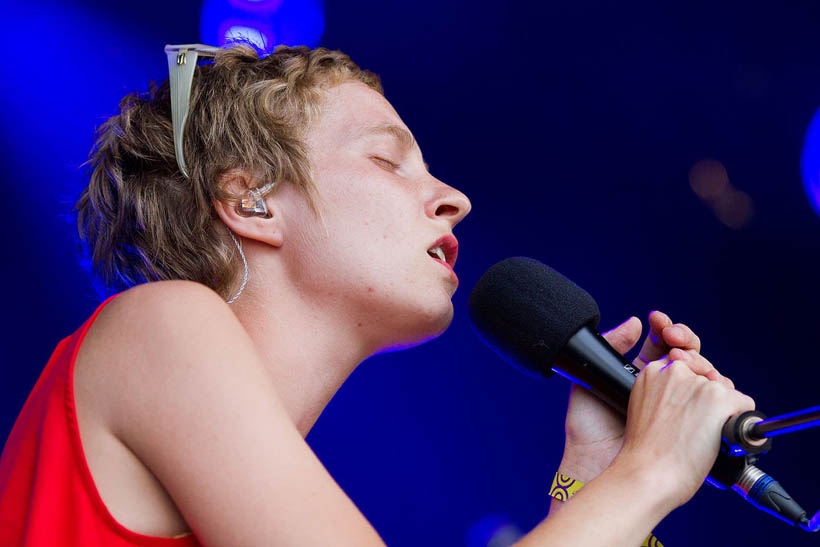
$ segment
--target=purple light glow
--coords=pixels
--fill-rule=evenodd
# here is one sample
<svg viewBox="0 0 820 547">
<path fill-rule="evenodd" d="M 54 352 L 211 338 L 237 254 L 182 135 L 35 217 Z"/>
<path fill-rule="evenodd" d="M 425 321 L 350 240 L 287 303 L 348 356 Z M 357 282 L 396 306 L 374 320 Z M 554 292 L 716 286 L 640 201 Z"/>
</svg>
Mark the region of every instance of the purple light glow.
<svg viewBox="0 0 820 547">
<path fill-rule="evenodd" d="M 271 51 L 278 45 L 294 46 L 298 45 L 317 46 L 324 29 L 324 20 L 322 0 L 204 0 L 202 8 L 200 22 L 200 35 L 203 43 L 221 46 L 228 42 L 238 39 L 249 41 L 265 52 Z"/>
<path fill-rule="evenodd" d="M 801 170 L 803 182 L 807 195 L 812 206 L 816 212 L 820 215 L 820 109 L 814 115 L 812 120 L 806 132 L 801 159 Z"/>
</svg>

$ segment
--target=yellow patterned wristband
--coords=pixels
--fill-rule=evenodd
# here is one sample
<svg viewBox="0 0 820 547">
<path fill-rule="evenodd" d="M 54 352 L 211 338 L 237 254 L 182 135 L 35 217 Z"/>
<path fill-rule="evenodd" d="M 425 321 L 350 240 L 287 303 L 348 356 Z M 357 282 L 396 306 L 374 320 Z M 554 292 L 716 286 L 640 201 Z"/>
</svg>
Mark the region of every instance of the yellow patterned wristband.
<svg viewBox="0 0 820 547">
<path fill-rule="evenodd" d="M 582 482 L 556 472 L 555 476 L 549 491 L 549 496 L 561 501 L 566 501 L 585 485 Z M 663 547 L 663 544 L 651 533 L 639 547 Z"/>
</svg>

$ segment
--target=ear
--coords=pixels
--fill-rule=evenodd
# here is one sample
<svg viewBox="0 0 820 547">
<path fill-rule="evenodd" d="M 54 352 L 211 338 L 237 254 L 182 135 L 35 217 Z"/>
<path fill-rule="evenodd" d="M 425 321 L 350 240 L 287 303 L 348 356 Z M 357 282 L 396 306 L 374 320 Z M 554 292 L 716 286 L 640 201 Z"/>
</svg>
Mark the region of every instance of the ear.
<svg viewBox="0 0 820 547">
<path fill-rule="evenodd" d="M 258 216 L 245 217 L 237 212 L 237 202 L 228 202 L 216 199 L 213 204 L 217 214 L 225 225 L 232 231 L 246 239 L 250 239 L 276 247 L 281 247 L 284 237 L 283 216 L 274 195 L 263 196 L 269 214 L 269 218 Z M 218 184 L 226 191 L 241 198 L 248 195 L 250 189 L 262 186 L 242 170 L 232 170 L 220 177 Z"/>
</svg>

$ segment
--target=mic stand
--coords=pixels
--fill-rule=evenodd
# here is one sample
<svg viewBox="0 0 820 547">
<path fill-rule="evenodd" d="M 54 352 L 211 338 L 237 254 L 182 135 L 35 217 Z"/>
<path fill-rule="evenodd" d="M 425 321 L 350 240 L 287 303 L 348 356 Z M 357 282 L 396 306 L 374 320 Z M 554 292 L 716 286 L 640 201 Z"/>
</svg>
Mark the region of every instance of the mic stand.
<svg viewBox="0 0 820 547">
<path fill-rule="evenodd" d="M 766 438 L 770 438 L 779 435 L 813 427 L 820 427 L 820 405 L 806 409 L 767 419 L 754 424 L 750 432 L 751 437 Z"/>
<path fill-rule="evenodd" d="M 760 509 L 806 531 L 813 532 L 820 530 L 820 511 L 810 518 L 807 514 L 776 480 L 755 466 L 759 455 L 769 451 L 772 444 L 771 438 L 777 435 L 820 425 L 820 406 L 768 419 L 759 411 L 749 411 L 731 418 L 723 428 L 723 440 L 720 452 L 705 482 L 720 489 L 731 488 L 748 501 Z"/>
</svg>

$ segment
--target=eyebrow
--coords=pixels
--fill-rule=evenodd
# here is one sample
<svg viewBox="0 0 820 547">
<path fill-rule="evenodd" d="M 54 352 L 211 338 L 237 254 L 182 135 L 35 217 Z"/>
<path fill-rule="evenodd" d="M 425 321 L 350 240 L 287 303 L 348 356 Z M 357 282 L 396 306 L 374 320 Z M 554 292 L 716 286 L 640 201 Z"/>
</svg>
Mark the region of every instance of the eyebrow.
<svg viewBox="0 0 820 547">
<path fill-rule="evenodd" d="M 405 148 L 411 149 L 416 147 L 416 142 L 412 134 L 407 130 L 400 126 L 393 124 L 383 124 L 374 126 L 367 127 L 360 131 L 356 138 L 361 138 L 376 135 L 388 135 L 393 137 Z"/>
</svg>

